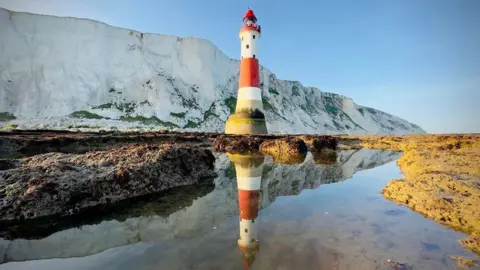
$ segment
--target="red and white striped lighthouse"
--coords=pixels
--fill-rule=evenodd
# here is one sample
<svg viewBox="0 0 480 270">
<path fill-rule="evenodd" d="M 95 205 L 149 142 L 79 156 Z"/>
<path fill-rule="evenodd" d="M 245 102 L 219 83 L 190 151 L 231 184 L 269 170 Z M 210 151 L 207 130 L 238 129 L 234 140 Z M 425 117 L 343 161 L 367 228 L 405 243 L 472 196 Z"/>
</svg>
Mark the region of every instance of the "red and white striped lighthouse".
<svg viewBox="0 0 480 270">
<path fill-rule="evenodd" d="M 243 26 L 240 30 L 239 35 L 241 42 L 241 54 L 240 69 L 239 86 L 235 113 L 230 116 L 226 124 L 226 133 L 231 134 L 266 134 L 267 132 L 261 94 L 258 52 L 258 47 L 257 43 L 261 34 L 261 27 L 257 23 L 257 19 L 252 9 L 248 9 L 243 18 Z"/>
<path fill-rule="evenodd" d="M 254 263 L 256 254 L 259 250 L 258 231 L 257 226 L 258 222 L 257 218 L 260 205 L 261 183 L 262 172 L 263 170 L 264 157 L 257 155 L 249 155 L 227 154 L 230 160 L 235 164 L 237 182 L 239 211 L 239 226 L 240 234 L 238 242 L 238 246 L 242 253 L 242 261 L 246 269 Z"/>
</svg>

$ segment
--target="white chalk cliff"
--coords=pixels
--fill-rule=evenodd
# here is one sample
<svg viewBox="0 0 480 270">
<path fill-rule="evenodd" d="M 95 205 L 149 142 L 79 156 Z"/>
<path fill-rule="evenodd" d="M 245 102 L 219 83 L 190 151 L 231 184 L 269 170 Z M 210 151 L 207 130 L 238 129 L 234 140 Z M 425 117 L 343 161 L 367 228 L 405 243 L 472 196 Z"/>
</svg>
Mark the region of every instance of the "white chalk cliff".
<svg viewBox="0 0 480 270">
<path fill-rule="evenodd" d="M 24 128 L 73 128 L 87 125 L 105 129 L 131 127 L 142 129 L 156 129 L 160 127 L 184 130 L 223 131 L 225 121 L 235 107 L 238 84 L 239 61 L 230 59 L 209 41 L 196 38 L 181 38 L 167 35 L 149 34 L 110 26 L 97 21 L 21 13 L 0 9 L 0 124 L 6 126 L 7 120 Z M 303 86 L 300 82 L 280 80 L 271 72 L 262 66 L 261 71 L 261 85 L 268 130 L 277 133 L 338 133 L 361 134 L 392 134 L 425 133 L 419 126 L 381 111 L 358 105 L 350 98 L 336 94 L 323 92 L 316 88 Z"/>
</svg>

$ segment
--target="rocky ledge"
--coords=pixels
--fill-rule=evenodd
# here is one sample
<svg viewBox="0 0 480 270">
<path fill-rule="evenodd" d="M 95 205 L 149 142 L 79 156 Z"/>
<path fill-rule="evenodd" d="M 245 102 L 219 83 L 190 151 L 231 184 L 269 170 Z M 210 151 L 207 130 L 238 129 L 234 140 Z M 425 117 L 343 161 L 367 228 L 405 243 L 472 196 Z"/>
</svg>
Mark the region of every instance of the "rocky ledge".
<svg viewBox="0 0 480 270">
<path fill-rule="evenodd" d="M 404 152 L 397 162 L 405 178 L 392 180 L 381 192 L 388 199 L 400 204 L 405 205 L 429 218 L 454 229 L 459 230 L 470 236 L 460 242 L 465 246 L 480 255 L 480 134 L 450 134 L 448 135 L 419 135 L 397 136 L 366 136 L 343 138 L 343 140 L 359 140 L 364 147 L 375 149 L 398 150 Z"/>
<path fill-rule="evenodd" d="M 271 155 L 276 163 L 287 164 L 295 164 L 303 162 L 306 156 L 308 150 L 307 146 L 303 140 L 298 138 L 284 138 L 280 139 L 268 141 L 263 142 L 260 146 L 260 151 L 267 155 Z"/>
<path fill-rule="evenodd" d="M 212 141 L 213 149 L 218 152 L 225 152 L 234 154 L 257 153 L 272 156 L 275 162 L 286 164 L 297 164 L 303 162 L 308 151 L 312 152 L 320 164 L 330 164 L 336 160 L 336 150 L 339 145 L 339 140 L 337 137 L 321 135 L 310 135 L 278 136 L 252 135 L 223 135 L 215 137 Z"/>
<path fill-rule="evenodd" d="M 152 194 L 175 187 L 200 183 L 209 181 L 215 177 L 214 168 L 214 157 L 211 151 L 194 147 L 175 147 L 171 145 L 144 145 L 131 145 L 109 150 L 93 151 L 82 154 L 48 153 L 25 158 L 18 160 L 19 165 L 6 168 L 0 172 L 0 222 L 8 223 L 14 221 L 44 217 L 55 215 L 64 216 L 75 214 L 92 207 L 109 204 L 131 198 Z"/>
</svg>

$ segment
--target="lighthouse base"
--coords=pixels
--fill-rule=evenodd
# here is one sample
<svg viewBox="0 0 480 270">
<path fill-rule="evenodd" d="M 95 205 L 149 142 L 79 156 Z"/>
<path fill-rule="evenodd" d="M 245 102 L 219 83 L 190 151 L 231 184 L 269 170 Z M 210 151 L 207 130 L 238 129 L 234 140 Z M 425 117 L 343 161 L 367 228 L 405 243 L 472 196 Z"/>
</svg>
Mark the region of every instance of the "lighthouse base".
<svg viewBox="0 0 480 270">
<path fill-rule="evenodd" d="M 265 119 L 263 118 L 253 118 L 250 116 L 243 113 L 235 113 L 230 116 L 226 122 L 225 131 L 226 134 L 254 135 L 257 134 L 268 134 Z"/>
</svg>

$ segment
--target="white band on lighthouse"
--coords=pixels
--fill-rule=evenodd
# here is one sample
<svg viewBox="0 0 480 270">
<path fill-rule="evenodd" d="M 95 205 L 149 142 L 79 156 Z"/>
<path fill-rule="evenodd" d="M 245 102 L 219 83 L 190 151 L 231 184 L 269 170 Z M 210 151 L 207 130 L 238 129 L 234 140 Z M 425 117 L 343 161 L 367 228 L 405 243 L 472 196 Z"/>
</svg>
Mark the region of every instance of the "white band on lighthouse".
<svg viewBox="0 0 480 270">
<path fill-rule="evenodd" d="M 240 32 L 241 44 L 241 57 L 244 58 L 258 58 L 258 54 L 257 41 L 260 36 L 259 32 L 255 30 L 250 30 L 246 31 L 242 31 Z"/>
<path fill-rule="evenodd" d="M 261 101 L 261 89 L 257 87 L 243 87 L 238 90 L 238 99 L 241 100 L 256 100 Z"/>
<path fill-rule="evenodd" d="M 258 233 L 256 225 L 255 226 L 254 221 L 250 220 L 242 219 L 240 222 L 239 226 L 240 232 L 240 238 L 237 243 L 245 247 L 253 247 L 257 245 L 256 241 L 251 241 L 254 240 L 258 240 Z"/>
<path fill-rule="evenodd" d="M 261 176 L 255 177 L 244 177 L 238 176 L 237 179 L 237 185 L 239 190 L 253 191 L 262 189 L 261 188 Z"/>
</svg>

